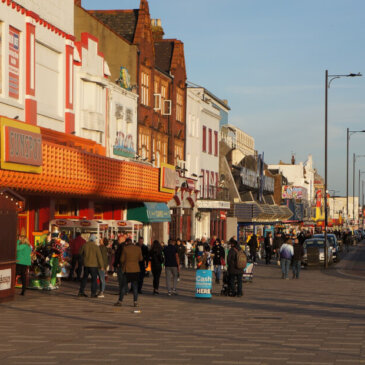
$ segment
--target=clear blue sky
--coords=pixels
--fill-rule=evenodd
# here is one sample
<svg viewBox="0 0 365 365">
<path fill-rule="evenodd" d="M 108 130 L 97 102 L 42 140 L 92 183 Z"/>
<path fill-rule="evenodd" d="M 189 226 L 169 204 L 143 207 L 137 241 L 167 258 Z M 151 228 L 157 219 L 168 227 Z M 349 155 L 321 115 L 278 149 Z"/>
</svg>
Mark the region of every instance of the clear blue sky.
<svg viewBox="0 0 365 365">
<path fill-rule="evenodd" d="M 266 163 L 276 163 L 280 160 L 289 162 L 293 151 L 298 161 L 305 161 L 309 152 L 313 155 L 315 167 L 324 176 L 324 78 L 326 69 L 332 74 L 365 73 L 365 0 L 149 0 L 151 18 L 161 18 L 166 38 L 177 38 L 184 41 L 188 80 L 201 85 L 223 99 L 228 99 L 231 108 L 230 121 L 255 138 L 256 148 L 259 152 L 265 151 Z M 357 78 L 346 78 L 334 81 L 329 91 L 329 188 L 346 194 L 346 127 L 355 130 L 365 130 L 365 76 Z M 139 7 L 139 0 L 83 0 L 83 6 L 88 9 L 130 9 Z M 365 133 L 352 136 L 350 146 L 350 177 L 352 177 L 352 153 L 365 156 Z M 365 171 L 365 158 L 359 158 L 356 170 L 356 183 L 359 168 Z"/>
</svg>

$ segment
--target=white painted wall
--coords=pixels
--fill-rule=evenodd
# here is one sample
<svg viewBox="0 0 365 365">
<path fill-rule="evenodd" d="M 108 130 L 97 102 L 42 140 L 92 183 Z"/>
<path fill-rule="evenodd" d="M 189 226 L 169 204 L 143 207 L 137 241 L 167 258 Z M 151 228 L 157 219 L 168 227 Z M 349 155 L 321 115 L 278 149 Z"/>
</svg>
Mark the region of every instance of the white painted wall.
<svg viewBox="0 0 365 365">
<path fill-rule="evenodd" d="M 204 178 L 200 178 L 198 185 L 203 186 L 203 181 L 205 186 L 211 185 L 216 186 L 217 173 L 219 178 L 219 142 L 217 156 L 215 156 L 215 147 L 214 132 L 218 133 L 219 140 L 219 130 L 220 114 L 218 109 L 212 105 L 212 100 L 206 101 L 209 97 L 206 94 L 204 88 L 188 88 L 187 99 L 187 117 L 186 144 L 186 160 L 187 176 L 196 179 L 192 174 L 199 176 L 202 174 L 201 170 L 204 169 Z M 203 152 L 203 126 L 206 126 L 206 152 Z M 209 129 L 212 129 L 212 154 L 209 154 Z M 210 174 L 214 172 L 214 177 Z M 207 173 L 209 171 L 209 179 Z"/>
<path fill-rule="evenodd" d="M 84 138 L 90 139 L 106 147 L 107 101 L 107 89 L 109 81 L 104 76 L 104 59 L 98 53 L 98 44 L 93 38 L 88 38 L 88 48 L 81 47 L 81 54 L 76 55 L 81 57 L 81 65 L 76 65 L 74 74 L 75 96 L 75 134 Z"/>
<path fill-rule="evenodd" d="M 268 165 L 268 169 L 276 169 L 280 172 L 287 178 L 289 185 L 300 186 L 306 188 L 308 193 L 308 201 L 312 202 L 314 198 L 314 180 L 315 170 L 313 167 L 313 163 L 312 156 L 309 154 L 308 159 L 305 163 L 301 162 L 293 165 L 289 164 L 280 164 L 276 165 L 272 164 Z"/>
<path fill-rule="evenodd" d="M 50 23 L 69 34 L 73 34 L 74 30 L 74 0 L 17 0 L 16 2 L 21 5 L 25 8 L 34 12 L 46 20 Z"/>
<path fill-rule="evenodd" d="M 341 217 L 346 218 L 347 201 L 347 197 L 331 197 L 328 199 L 329 205 L 329 217 L 332 218 L 337 219 L 339 218 L 339 214 L 340 210 L 342 212 Z M 355 218 L 358 219 L 359 209 L 359 201 L 358 197 L 353 198 L 352 196 L 349 196 L 349 210 L 348 219 L 353 219 L 354 217 L 353 213 L 355 208 Z M 353 204 L 355 204 L 355 207 L 354 206 Z"/>
</svg>

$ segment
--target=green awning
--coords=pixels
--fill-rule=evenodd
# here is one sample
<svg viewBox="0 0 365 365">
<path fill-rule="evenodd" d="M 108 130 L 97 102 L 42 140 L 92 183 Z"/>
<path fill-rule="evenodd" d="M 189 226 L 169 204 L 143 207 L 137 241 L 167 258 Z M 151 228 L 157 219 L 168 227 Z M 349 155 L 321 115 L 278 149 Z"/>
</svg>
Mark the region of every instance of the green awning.
<svg viewBox="0 0 365 365">
<path fill-rule="evenodd" d="M 171 221 L 170 211 L 168 207 L 165 203 L 148 203 L 146 202 L 141 204 L 128 207 L 127 214 L 127 220 L 136 220 L 145 223 L 167 222 Z"/>
</svg>

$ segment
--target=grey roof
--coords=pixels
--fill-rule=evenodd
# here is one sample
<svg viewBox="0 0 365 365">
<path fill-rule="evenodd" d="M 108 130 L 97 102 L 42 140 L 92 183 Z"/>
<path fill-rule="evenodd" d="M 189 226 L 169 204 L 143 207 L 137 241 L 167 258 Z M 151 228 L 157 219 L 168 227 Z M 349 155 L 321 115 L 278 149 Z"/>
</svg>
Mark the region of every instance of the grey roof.
<svg viewBox="0 0 365 365">
<path fill-rule="evenodd" d="M 115 32 L 133 44 L 135 32 L 138 19 L 138 9 L 133 10 L 89 10 L 88 12 L 97 18 L 101 22 L 105 24 Z"/>
</svg>

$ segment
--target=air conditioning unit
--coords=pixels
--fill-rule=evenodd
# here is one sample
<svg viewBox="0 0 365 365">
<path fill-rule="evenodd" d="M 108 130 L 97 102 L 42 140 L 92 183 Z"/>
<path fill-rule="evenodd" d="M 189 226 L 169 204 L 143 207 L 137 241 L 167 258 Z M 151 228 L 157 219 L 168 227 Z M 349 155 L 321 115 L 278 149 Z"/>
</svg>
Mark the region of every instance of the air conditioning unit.
<svg viewBox="0 0 365 365">
<path fill-rule="evenodd" d="M 171 100 L 164 100 L 162 112 L 162 115 L 171 115 L 172 104 Z"/>
<path fill-rule="evenodd" d="M 154 111 L 162 110 L 161 109 L 161 94 L 154 94 Z"/>
</svg>

